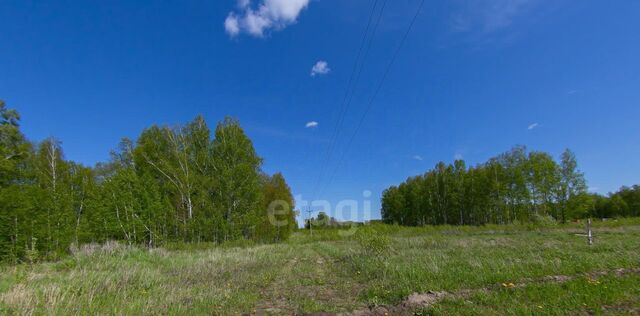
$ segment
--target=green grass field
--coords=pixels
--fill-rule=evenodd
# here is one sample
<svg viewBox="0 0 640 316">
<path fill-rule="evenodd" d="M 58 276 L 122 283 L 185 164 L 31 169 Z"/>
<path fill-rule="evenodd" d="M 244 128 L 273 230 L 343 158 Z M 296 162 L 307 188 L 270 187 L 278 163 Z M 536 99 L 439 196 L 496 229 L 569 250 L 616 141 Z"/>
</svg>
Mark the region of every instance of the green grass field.
<svg viewBox="0 0 640 316">
<path fill-rule="evenodd" d="M 514 314 L 640 314 L 640 218 L 594 223 L 595 244 L 587 246 L 583 224 L 571 224 L 548 227 L 514 226 L 402 228 L 393 226 L 360 227 L 353 236 L 334 230 L 296 233 L 287 243 L 271 245 L 225 245 L 216 247 L 207 245 L 175 245 L 162 249 L 147 250 L 118 244 L 84 247 L 61 262 L 0 267 L 0 313 L 5 314 L 273 314 L 303 314 L 323 313 L 448 315 L 457 314 Z"/>
</svg>

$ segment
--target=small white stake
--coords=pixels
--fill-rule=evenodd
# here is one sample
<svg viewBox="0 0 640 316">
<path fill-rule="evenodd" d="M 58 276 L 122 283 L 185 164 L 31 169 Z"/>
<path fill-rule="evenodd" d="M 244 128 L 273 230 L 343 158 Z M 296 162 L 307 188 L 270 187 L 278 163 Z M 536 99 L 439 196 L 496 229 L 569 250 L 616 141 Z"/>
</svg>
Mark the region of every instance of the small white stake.
<svg viewBox="0 0 640 316">
<path fill-rule="evenodd" d="M 587 229 L 588 245 L 592 245 L 593 243 L 592 233 L 591 226 L 591 218 L 589 218 L 587 222 Z"/>
</svg>

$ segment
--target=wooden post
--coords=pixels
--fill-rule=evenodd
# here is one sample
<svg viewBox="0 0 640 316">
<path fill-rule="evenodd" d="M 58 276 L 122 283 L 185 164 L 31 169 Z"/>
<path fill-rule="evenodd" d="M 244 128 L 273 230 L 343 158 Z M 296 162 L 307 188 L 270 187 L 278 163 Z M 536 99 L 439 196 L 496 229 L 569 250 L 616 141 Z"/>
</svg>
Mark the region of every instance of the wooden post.
<svg viewBox="0 0 640 316">
<path fill-rule="evenodd" d="M 307 213 L 308 211 L 308 219 L 310 234 L 311 237 L 312 235 L 312 219 L 311 214 L 312 216 L 312 211 L 310 207 L 309 206 Z"/>
<path fill-rule="evenodd" d="M 587 222 L 587 231 L 588 245 L 592 245 L 593 243 L 592 231 L 591 226 L 591 218 L 589 218 Z"/>
</svg>

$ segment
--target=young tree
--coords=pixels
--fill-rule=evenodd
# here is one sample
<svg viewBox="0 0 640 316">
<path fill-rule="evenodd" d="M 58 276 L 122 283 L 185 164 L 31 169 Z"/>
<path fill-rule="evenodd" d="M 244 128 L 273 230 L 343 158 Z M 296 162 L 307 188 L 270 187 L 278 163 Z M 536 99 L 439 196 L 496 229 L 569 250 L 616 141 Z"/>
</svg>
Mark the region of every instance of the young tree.
<svg viewBox="0 0 640 316">
<path fill-rule="evenodd" d="M 7 109 L 4 101 L 0 100 L 0 186 L 5 187 L 12 183 L 21 176 L 19 171 L 24 168 L 24 164 L 31 150 L 31 146 L 25 139 L 19 128 L 20 115 L 13 109 Z"/>
<path fill-rule="evenodd" d="M 19 129 L 20 116 L 17 111 L 7 108 L 5 102 L 0 99 L 0 223 L 0 260 L 7 259 L 16 260 L 21 256 L 25 244 L 31 235 L 26 223 L 31 217 L 34 193 L 32 189 L 32 173 L 30 159 L 33 150 L 31 145 L 25 138 Z"/>
<path fill-rule="evenodd" d="M 160 185 L 161 191 L 173 201 L 175 208 L 175 214 L 173 222 L 175 236 L 181 236 L 185 241 L 210 239 L 212 234 L 206 232 L 207 218 L 211 215 L 209 211 L 212 207 L 209 195 L 212 190 L 212 180 L 213 166 L 210 139 L 210 131 L 202 117 L 198 116 L 191 122 L 184 126 L 179 126 L 172 128 L 154 126 L 144 131 L 138 141 L 138 145 L 133 151 L 134 162 L 137 172 L 141 175 L 147 175 L 156 179 Z"/>
<path fill-rule="evenodd" d="M 628 212 L 622 216 L 631 216 L 636 217 L 640 215 L 640 185 L 635 185 L 631 187 L 624 186 L 615 194 L 620 196 L 624 200 L 628 207 Z"/>
<path fill-rule="evenodd" d="M 454 186 L 453 193 L 454 199 L 453 203 L 458 212 L 459 217 L 458 224 L 463 226 L 465 223 L 465 210 L 466 206 L 465 201 L 466 194 L 465 190 L 465 186 L 467 171 L 466 165 L 464 160 L 456 160 L 454 163 L 453 169 Z"/>
<path fill-rule="evenodd" d="M 290 189 L 281 173 L 277 173 L 272 176 L 262 175 L 263 197 L 263 206 L 258 218 L 258 223 L 259 229 L 256 236 L 261 240 L 266 241 L 278 242 L 287 239 L 290 234 L 294 231 L 297 225 L 294 209 L 295 203 Z"/>
<path fill-rule="evenodd" d="M 400 191 L 397 186 L 393 186 L 383 191 L 381 204 L 381 215 L 384 222 L 388 224 L 403 224 L 402 215 L 404 211 L 404 203 L 403 198 Z"/>
<path fill-rule="evenodd" d="M 41 206 L 44 216 L 38 218 L 40 227 L 44 230 L 44 238 L 38 240 L 45 241 L 46 252 L 49 257 L 55 258 L 65 251 L 72 240 L 73 235 L 70 230 L 74 217 L 74 212 L 72 209 L 72 203 L 70 198 L 69 167 L 68 163 L 64 160 L 64 156 L 60 141 L 52 137 L 50 137 L 39 144 L 35 158 L 38 185 L 44 193 L 43 199 L 41 202 Z"/>
<path fill-rule="evenodd" d="M 81 221 L 82 221 L 87 211 L 87 206 L 93 195 L 96 188 L 95 184 L 93 170 L 76 163 L 69 162 L 69 198 L 71 199 L 74 215 L 74 227 L 75 243 L 79 245 L 80 235 L 86 235 L 86 233 L 80 230 Z"/>
<path fill-rule="evenodd" d="M 237 120 L 228 117 L 216 127 L 212 148 L 213 176 L 218 188 L 213 193 L 214 206 L 221 212 L 223 220 L 222 235 L 223 240 L 235 239 L 240 237 L 251 238 L 257 222 L 257 218 L 262 201 L 262 195 L 260 183 L 260 168 L 262 160 L 256 153 L 251 141 L 245 134 Z"/>
<path fill-rule="evenodd" d="M 559 172 L 559 176 L 560 180 L 556 190 L 558 206 L 561 213 L 561 220 L 564 224 L 566 221 L 566 216 L 570 206 L 570 201 L 587 192 L 587 187 L 585 178 L 583 173 L 578 170 L 577 165 L 577 160 L 574 153 L 568 149 L 567 149 L 562 153 L 561 158 Z"/>
<path fill-rule="evenodd" d="M 541 152 L 530 152 L 528 158 L 528 183 L 533 203 L 533 215 L 551 215 L 555 218 L 557 218 L 556 212 L 552 210 L 550 214 L 550 209 L 552 209 L 554 190 L 560 181 L 558 174 L 558 166 L 549 154 Z"/>
</svg>

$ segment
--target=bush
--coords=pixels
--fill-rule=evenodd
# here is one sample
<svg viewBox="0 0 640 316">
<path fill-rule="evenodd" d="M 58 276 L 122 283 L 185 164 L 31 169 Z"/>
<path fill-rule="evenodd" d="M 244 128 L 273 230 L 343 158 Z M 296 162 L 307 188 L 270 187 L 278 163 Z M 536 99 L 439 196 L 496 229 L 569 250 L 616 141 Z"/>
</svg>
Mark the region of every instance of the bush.
<svg viewBox="0 0 640 316">
<path fill-rule="evenodd" d="M 552 216 L 548 215 L 534 214 L 531 218 L 531 223 L 536 226 L 541 227 L 557 226 L 557 221 Z"/>
<path fill-rule="evenodd" d="M 354 236 L 360 248 L 361 253 L 364 255 L 376 258 L 378 258 L 390 250 L 391 240 L 386 234 L 382 233 L 371 227 L 365 227 L 358 230 Z"/>
<path fill-rule="evenodd" d="M 371 226 L 360 227 L 352 237 L 357 247 L 355 250 L 350 252 L 345 258 L 352 266 L 353 272 L 361 276 L 371 279 L 375 279 L 384 276 L 387 266 L 386 258 L 391 248 L 391 238 L 386 234 L 378 230 Z"/>
</svg>

